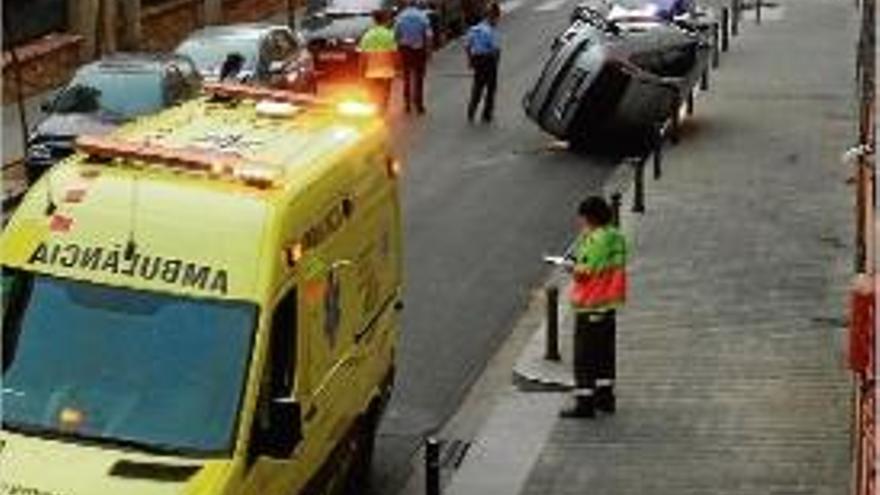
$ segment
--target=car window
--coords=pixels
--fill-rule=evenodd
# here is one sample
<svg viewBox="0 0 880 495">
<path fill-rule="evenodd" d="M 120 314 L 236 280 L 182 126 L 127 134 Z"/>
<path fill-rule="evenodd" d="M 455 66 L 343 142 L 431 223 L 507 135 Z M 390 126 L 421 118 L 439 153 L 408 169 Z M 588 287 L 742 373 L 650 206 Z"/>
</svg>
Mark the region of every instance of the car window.
<svg viewBox="0 0 880 495">
<path fill-rule="evenodd" d="M 248 35 L 231 36 L 204 36 L 191 38 L 185 41 L 176 49 L 176 53 L 187 56 L 193 61 L 200 72 L 207 75 L 218 75 L 223 64 L 229 54 L 236 53 L 244 57 L 244 64 L 241 70 L 248 71 L 254 70 L 258 62 L 258 42 L 256 38 Z"/>
<path fill-rule="evenodd" d="M 19 272 L 21 279 L 4 304 L 15 310 L 3 315 L 3 389 L 4 427 L 63 436 L 68 435 L 112 444 L 117 443 L 178 452 L 225 452 L 231 449 L 248 367 L 252 339 L 257 319 L 257 307 L 249 303 L 191 298 L 93 284 Z"/>
<path fill-rule="evenodd" d="M 292 55 L 295 49 L 295 44 L 291 37 L 285 31 L 274 31 L 266 38 L 264 51 L 266 58 L 269 62 L 286 60 Z"/>
<path fill-rule="evenodd" d="M 124 118 L 131 118 L 159 110 L 165 104 L 162 85 L 162 76 L 158 71 L 124 70 L 107 71 L 87 68 L 78 72 L 70 83 L 60 93 L 53 106 L 53 111 L 59 113 L 72 113 L 102 111 Z"/>
</svg>

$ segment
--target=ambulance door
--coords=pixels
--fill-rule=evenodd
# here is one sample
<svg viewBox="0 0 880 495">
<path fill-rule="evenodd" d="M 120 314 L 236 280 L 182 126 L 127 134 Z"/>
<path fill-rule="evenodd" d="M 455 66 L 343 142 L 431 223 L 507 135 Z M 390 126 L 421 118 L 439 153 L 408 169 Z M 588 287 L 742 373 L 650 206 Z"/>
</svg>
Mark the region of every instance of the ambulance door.
<svg viewBox="0 0 880 495">
<path fill-rule="evenodd" d="M 300 293 L 294 285 L 285 290 L 272 311 L 268 346 L 264 363 L 257 409 L 255 413 L 247 456 L 245 483 L 241 493 L 266 495 L 289 494 L 302 474 L 303 463 L 294 461 L 304 453 L 302 407 L 295 397 L 295 383 L 297 363 Z"/>
<path fill-rule="evenodd" d="M 309 321 L 306 354 L 308 358 L 308 397 L 303 399 L 303 416 L 306 438 L 309 449 L 314 448 L 314 458 L 310 454 L 312 472 L 307 493 L 321 493 L 320 488 L 340 482 L 339 475 L 347 459 L 349 434 L 356 413 L 351 389 L 357 377 L 357 364 L 353 350 L 352 314 L 351 305 L 354 300 L 353 286 L 355 263 L 348 228 L 347 207 L 343 207 L 344 196 L 334 196 L 332 202 L 322 211 L 321 218 L 335 218 L 327 224 L 335 226 L 320 246 L 305 255 L 310 266 L 314 266 L 305 282 L 310 288 L 306 311 L 313 316 Z"/>
</svg>

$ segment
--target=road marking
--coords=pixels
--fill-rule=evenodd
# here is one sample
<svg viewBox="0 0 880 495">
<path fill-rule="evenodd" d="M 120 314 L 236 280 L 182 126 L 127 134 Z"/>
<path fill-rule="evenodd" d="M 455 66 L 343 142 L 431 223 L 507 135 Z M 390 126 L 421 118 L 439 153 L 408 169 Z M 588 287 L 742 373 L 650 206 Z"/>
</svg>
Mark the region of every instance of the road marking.
<svg viewBox="0 0 880 495">
<path fill-rule="evenodd" d="M 546 12 L 553 11 L 557 10 L 566 4 L 568 0 L 549 0 L 534 8 L 534 12 Z"/>
<path fill-rule="evenodd" d="M 502 3 L 501 6 L 502 13 L 506 14 L 511 12 L 521 7 L 525 2 L 525 0 L 509 0 Z"/>
</svg>

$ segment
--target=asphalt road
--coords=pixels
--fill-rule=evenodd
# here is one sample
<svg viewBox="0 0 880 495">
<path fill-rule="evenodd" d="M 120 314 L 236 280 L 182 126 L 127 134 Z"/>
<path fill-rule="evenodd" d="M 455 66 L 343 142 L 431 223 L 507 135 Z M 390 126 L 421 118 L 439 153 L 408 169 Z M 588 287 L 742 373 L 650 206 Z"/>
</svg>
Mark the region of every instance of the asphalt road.
<svg viewBox="0 0 880 495">
<path fill-rule="evenodd" d="M 520 100 L 538 73 L 554 35 L 563 29 L 575 0 L 507 0 L 501 25 L 503 47 L 496 119 L 492 125 L 467 124 L 465 110 L 470 81 L 461 45 L 457 40 L 433 56 L 429 73 L 426 117 L 395 117 L 405 166 L 406 303 L 396 393 L 381 429 L 375 467 L 375 494 L 395 495 L 408 476 L 410 463 L 425 433 L 439 427 L 455 411 L 471 383 L 480 375 L 488 359 L 507 337 L 514 319 L 526 306 L 528 296 L 548 272 L 541 262 L 541 254 L 560 251 L 572 235 L 574 206 L 587 194 L 598 192 L 614 170 L 611 164 L 571 154 L 553 146 L 553 140 L 524 117 Z"/>
</svg>

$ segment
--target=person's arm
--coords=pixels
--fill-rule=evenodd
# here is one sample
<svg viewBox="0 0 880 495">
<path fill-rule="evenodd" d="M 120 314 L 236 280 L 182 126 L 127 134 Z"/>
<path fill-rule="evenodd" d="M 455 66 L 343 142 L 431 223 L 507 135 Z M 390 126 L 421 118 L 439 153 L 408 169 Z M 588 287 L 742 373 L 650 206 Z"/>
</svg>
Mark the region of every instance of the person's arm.
<svg viewBox="0 0 880 495">
<path fill-rule="evenodd" d="M 465 38 L 464 48 L 467 59 L 468 67 L 473 69 L 474 65 L 473 63 L 472 42 L 472 31 L 469 30 Z"/>
<path fill-rule="evenodd" d="M 433 46 L 434 40 L 434 35 L 429 16 L 424 12 L 422 12 L 423 31 L 427 52 L 430 53 Z"/>
</svg>

